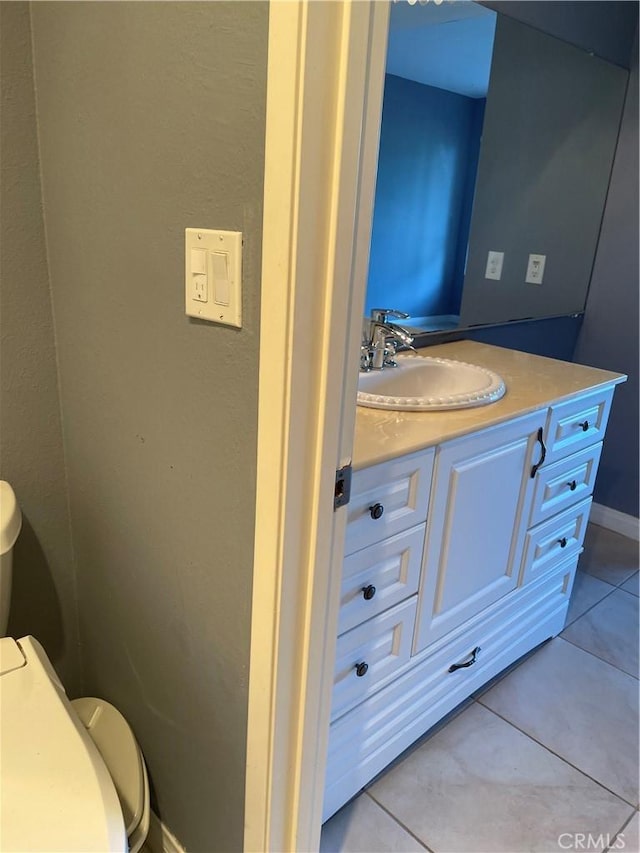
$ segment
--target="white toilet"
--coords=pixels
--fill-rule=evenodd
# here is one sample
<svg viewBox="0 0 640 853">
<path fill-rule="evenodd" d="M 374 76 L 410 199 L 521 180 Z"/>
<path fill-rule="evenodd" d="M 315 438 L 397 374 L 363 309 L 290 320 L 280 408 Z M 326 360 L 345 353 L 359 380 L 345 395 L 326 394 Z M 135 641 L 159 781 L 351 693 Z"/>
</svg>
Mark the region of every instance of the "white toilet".
<svg viewBox="0 0 640 853">
<path fill-rule="evenodd" d="M 0 791 L 0 851 L 39 853 L 82 853 L 116 851 L 139 853 L 149 829 L 149 789 L 144 759 L 131 730 L 121 714 L 104 700 L 85 698 L 70 702 L 52 665 L 39 642 L 30 636 L 17 640 L 3 636 L 7 626 L 12 573 L 12 550 L 21 528 L 21 513 L 11 486 L 0 479 Z"/>
</svg>

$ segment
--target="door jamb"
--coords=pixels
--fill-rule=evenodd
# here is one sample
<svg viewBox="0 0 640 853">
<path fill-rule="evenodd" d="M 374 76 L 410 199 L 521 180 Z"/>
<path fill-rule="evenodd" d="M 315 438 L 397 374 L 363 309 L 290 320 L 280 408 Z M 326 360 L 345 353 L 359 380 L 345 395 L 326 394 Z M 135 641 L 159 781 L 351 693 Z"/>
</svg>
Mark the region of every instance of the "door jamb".
<svg viewBox="0 0 640 853">
<path fill-rule="evenodd" d="M 358 363 L 377 157 L 389 7 L 387 2 L 283 2 L 270 2 L 263 242 L 256 514 L 248 713 L 244 849 L 249 852 L 317 850 L 319 842 L 346 507 L 333 512 L 334 470 L 351 461 Z"/>
</svg>

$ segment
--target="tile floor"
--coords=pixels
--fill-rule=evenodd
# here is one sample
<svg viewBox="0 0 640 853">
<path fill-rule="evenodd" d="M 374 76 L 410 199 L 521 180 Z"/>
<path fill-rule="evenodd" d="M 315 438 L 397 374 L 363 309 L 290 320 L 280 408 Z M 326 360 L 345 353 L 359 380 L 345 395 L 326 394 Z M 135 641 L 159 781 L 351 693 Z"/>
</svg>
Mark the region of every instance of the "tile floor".
<svg viewBox="0 0 640 853">
<path fill-rule="evenodd" d="M 637 542 L 590 524 L 564 631 L 493 682 L 392 766 L 322 827 L 322 853 L 368 853 L 424 851 L 435 853 L 558 853 L 563 850 L 618 851 L 640 853 L 638 801 L 638 615 L 639 559 Z"/>
</svg>

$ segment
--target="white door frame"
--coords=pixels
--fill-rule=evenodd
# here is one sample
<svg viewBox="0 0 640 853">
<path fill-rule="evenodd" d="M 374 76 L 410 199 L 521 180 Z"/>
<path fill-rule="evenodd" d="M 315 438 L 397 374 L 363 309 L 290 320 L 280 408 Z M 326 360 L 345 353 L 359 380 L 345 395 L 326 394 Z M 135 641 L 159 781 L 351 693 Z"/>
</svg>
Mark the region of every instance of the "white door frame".
<svg viewBox="0 0 640 853">
<path fill-rule="evenodd" d="M 259 853 L 315 851 L 319 842 L 346 509 L 333 511 L 335 470 L 351 460 L 358 364 L 380 123 L 389 6 L 387 2 L 302 0 L 270 2 L 260 344 L 257 488 L 247 748 L 244 850 Z"/>
</svg>

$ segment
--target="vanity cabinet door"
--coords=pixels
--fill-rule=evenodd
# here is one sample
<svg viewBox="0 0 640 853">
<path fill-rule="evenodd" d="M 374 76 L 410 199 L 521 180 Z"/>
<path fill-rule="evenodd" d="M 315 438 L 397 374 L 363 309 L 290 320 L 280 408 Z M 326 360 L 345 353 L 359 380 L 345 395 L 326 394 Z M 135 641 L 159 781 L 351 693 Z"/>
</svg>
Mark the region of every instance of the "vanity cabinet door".
<svg viewBox="0 0 640 853">
<path fill-rule="evenodd" d="M 546 410 L 442 445 L 437 451 L 435 465 L 415 637 L 414 653 L 421 651 L 516 587 L 535 480 L 530 477 L 532 461 L 537 461 L 537 433 L 546 418 Z"/>
</svg>

